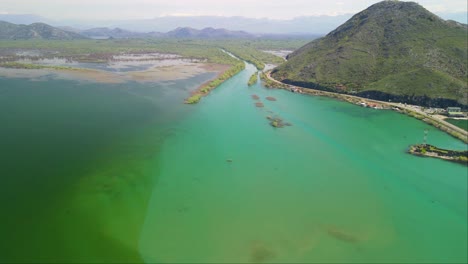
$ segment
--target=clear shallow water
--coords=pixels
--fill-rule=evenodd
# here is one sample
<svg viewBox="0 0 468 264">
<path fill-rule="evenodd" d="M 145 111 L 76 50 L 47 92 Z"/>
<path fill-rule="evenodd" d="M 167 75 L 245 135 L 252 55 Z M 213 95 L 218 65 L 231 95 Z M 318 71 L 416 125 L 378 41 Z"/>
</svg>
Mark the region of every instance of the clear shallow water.
<svg viewBox="0 0 468 264">
<path fill-rule="evenodd" d="M 467 167 L 439 160 L 414 157 L 405 153 L 407 146 L 421 141 L 424 129 L 429 129 L 429 143 L 445 148 L 462 149 L 467 145 L 419 121 L 393 112 L 368 109 L 325 98 L 303 96 L 280 90 L 266 90 L 258 85 L 248 89 L 246 82 L 255 69 L 249 65 L 246 70 L 225 83 L 194 107 L 180 104 L 189 89 L 204 81 L 209 75 L 178 82 L 148 85 L 134 83 L 107 85 L 64 81 L 34 82 L 16 79 L 0 79 L 0 156 L 2 163 L 0 167 L 0 203 L 2 210 L 0 221 L 0 261 L 47 262 L 53 261 L 96 262 L 296 262 L 467 262 Z M 281 116 L 294 126 L 277 129 L 269 126 L 266 116 Z M 251 94 L 258 94 L 266 107 L 256 109 Z M 278 102 L 265 101 L 265 96 L 274 96 Z"/>
<path fill-rule="evenodd" d="M 367 109 L 325 98 L 302 96 L 279 90 L 267 90 L 257 86 L 248 89 L 245 85 L 253 69 L 249 69 L 225 83 L 194 108 L 194 112 L 177 126 L 177 133 L 164 142 L 160 160 L 160 172 L 155 182 L 139 244 L 141 254 L 146 262 L 292 262 L 297 263 L 320 262 L 467 262 L 467 167 L 438 160 L 413 157 L 405 153 L 407 146 L 421 141 L 424 129 L 430 129 L 429 140 L 433 145 L 462 150 L 466 145 L 416 120 L 393 112 Z M 276 129 L 268 125 L 267 115 L 277 115 L 292 123 L 292 127 Z M 258 94 L 266 108 L 255 108 L 251 94 Z M 273 102 L 265 100 L 265 96 L 275 96 L 279 101 Z"/>
</svg>

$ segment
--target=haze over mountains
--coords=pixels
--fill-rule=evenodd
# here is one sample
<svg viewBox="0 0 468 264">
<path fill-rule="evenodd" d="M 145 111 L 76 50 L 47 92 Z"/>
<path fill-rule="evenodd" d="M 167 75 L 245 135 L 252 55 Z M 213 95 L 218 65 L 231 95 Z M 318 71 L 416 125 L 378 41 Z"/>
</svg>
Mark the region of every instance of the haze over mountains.
<svg viewBox="0 0 468 264">
<path fill-rule="evenodd" d="M 18 25 L 6 22 L 0 21 L 0 39 L 9 40 L 16 40 L 39 39 L 62 40 L 82 39 L 87 38 L 77 33 L 67 31 L 57 28 L 51 26 L 43 23 L 35 23 L 28 25 Z"/>
<path fill-rule="evenodd" d="M 350 18 L 354 14 L 347 14 L 335 16 L 313 16 L 297 17 L 289 20 L 285 20 L 262 18 L 262 19 L 242 17 L 206 16 L 173 16 L 157 17 L 153 19 L 146 19 L 101 21 L 55 20 L 42 17 L 38 15 L 30 14 L 0 14 L 0 21 L 4 21 L 16 24 L 30 24 L 38 22 L 42 22 L 57 27 L 72 27 L 81 30 L 85 30 L 93 28 L 119 28 L 123 30 L 148 33 L 149 32 L 167 32 L 173 30 L 178 27 L 188 27 L 200 29 L 209 27 L 222 28 L 235 31 L 244 31 L 256 34 L 260 33 L 281 34 L 317 34 L 322 35 L 326 34 Z M 466 12 L 448 13 L 440 13 L 441 18 L 455 20 L 462 23 L 467 23 L 467 13 Z"/>
<path fill-rule="evenodd" d="M 144 33 L 125 30 L 118 28 L 111 29 L 107 28 L 94 28 L 86 30 L 79 30 L 68 27 L 57 28 L 43 23 L 35 23 L 28 25 L 21 25 L 13 24 L 8 22 L 0 21 L 0 39 L 7 40 L 21 40 L 36 39 L 59 40 L 66 40 L 92 38 L 96 39 L 119 38 L 131 39 L 134 38 L 189 38 L 212 39 L 238 39 L 255 38 L 260 36 L 241 31 L 232 31 L 224 29 L 206 28 L 200 30 L 188 27 L 180 27 L 166 33 L 154 32 Z"/>
<path fill-rule="evenodd" d="M 374 99 L 400 101 L 421 105 L 431 105 L 444 106 L 457 104 L 468 105 L 468 91 L 466 79 L 468 65 L 467 44 L 467 25 L 451 21 L 445 21 L 414 2 L 382 1 L 359 13 L 324 37 L 310 43 L 289 55 L 288 62 L 273 71 L 273 75 L 276 79 L 306 87 L 353 93 Z"/>
</svg>

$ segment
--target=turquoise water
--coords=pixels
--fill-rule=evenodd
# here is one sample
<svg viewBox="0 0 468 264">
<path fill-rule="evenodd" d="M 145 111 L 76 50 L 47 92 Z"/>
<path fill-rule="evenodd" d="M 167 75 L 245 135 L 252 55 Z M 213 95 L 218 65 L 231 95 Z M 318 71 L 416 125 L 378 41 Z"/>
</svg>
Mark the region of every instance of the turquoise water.
<svg viewBox="0 0 468 264">
<path fill-rule="evenodd" d="M 246 70 L 221 85 L 196 106 L 180 105 L 187 92 L 213 75 L 204 75 L 174 83 L 106 85 L 65 81 L 32 82 L 20 79 L 0 79 L 0 157 L 3 164 L 0 168 L 0 203 L 3 216 L 0 221 L 0 261 L 45 262 L 159 262 L 164 263 L 275 262 L 279 263 L 342 262 L 430 262 L 434 263 L 467 262 L 467 172 L 465 166 L 435 159 L 414 157 L 405 153 L 408 145 L 421 142 L 425 128 L 429 130 L 429 143 L 443 148 L 466 149 L 465 144 L 419 121 L 394 112 L 364 108 L 326 98 L 299 95 L 280 90 L 265 89 L 259 84 L 249 88 L 246 84 L 255 69 L 248 65 Z M 278 129 L 270 126 L 266 116 L 278 116 L 293 125 Z M 259 95 L 265 108 L 256 108 L 251 94 Z M 266 96 L 274 96 L 278 101 L 265 100 Z"/>
<path fill-rule="evenodd" d="M 236 262 L 291 262 L 296 263 L 323 262 L 467 262 L 467 167 L 438 160 L 414 157 L 405 153 L 407 146 L 421 141 L 424 129 L 429 129 L 429 141 L 435 145 L 454 149 L 467 148 L 464 144 L 419 121 L 393 112 L 367 109 L 325 98 L 302 96 L 279 90 L 267 90 L 258 86 L 249 89 L 245 85 L 253 69 L 248 70 L 225 83 L 194 108 L 194 113 L 178 124 L 177 133 L 164 142 L 160 160 L 160 172 L 154 185 L 139 243 L 140 252 L 147 262 Z M 277 129 L 270 127 L 266 118 L 277 115 L 294 126 Z M 251 94 L 259 94 L 266 108 L 255 108 Z M 279 99 L 275 102 L 265 100 L 266 95 Z"/>
</svg>

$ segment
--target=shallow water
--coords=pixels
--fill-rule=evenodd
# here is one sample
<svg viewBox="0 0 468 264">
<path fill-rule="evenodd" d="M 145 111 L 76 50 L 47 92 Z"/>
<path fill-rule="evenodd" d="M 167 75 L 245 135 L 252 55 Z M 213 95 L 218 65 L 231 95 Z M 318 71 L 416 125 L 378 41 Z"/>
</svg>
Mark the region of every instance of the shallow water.
<svg viewBox="0 0 468 264">
<path fill-rule="evenodd" d="M 192 108 L 183 104 L 184 98 L 200 84 L 213 77 L 214 73 L 206 73 L 184 80 L 146 84 L 131 82 L 120 84 L 104 84 L 43 78 L 39 80 L 0 78 L 0 206 L 2 213 L 0 220 L 0 262 L 82 262 L 137 262 L 141 260 L 137 249 L 141 226 L 144 219 L 153 179 L 158 170 L 157 157 L 162 140 L 173 132 L 172 124 L 188 113 Z"/>
<path fill-rule="evenodd" d="M 293 262 L 297 263 L 320 262 L 467 262 L 467 175 L 465 166 L 440 160 L 410 156 L 404 152 L 408 145 L 421 142 L 426 128 L 429 132 L 429 143 L 443 148 L 466 149 L 465 144 L 419 121 L 395 112 L 363 108 L 326 98 L 299 95 L 280 90 L 267 90 L 258 85 L 249 88 L 246 84 L 255 69 L 249 65 L 246 70 L 226 82 L 195 106 L 179 104 L 191 89 L 213 75 L 202 75 L 188 80 L 154 84 L 131 83 L 107 85 L 56 80 L 31 82 L 23 79 L 0 79 L 0 156 L 2 163 L 0 167 L 0 203 L 2 210 L 0 221 L 0 262 L 51 262 L 190 262 Z M 278 129 L 270 126 L 266 116 L 280 117 L 293 125 Z M 252 94 L 257 94 L 265 108 L 256 108 Z M 278 101 L 267 101 L 265 96 L 274 96 Z"/>
<path fill-rule="evenodd" d="M 178 133 L 164 142 L 160 162 L 160 172 L 155 182 L 140 240 L 140 251 L 146 262 L 217 262 L 291 262 L 298 263 L 321 262 L 466 262 L 467 230 L 467 174 L 464 166 L 439 160 L 414 157 L 405 153 L 407 146 L 421 141 L 424 129 L 429 129 L 429 141 L 434 145 L 462 150 L 466 145 L 417 120 L 389 111 L 367 109 L 325 98 L 303 96 L 280 90 L 266 90 L 258 85 L 249 89 L 245 85 L 253 69 L 249 67 L 246 71 L 222 85 L 195 107 L 194 112 L 178 125 Z M 291 127 L 276 129 L 268 124 L 267 116 L 278 116 L 291 123 Z M 256 108 L 251 94 L 258 94 L 266 107 Z M 278 101 L 265 100 L 266 96 L 274 96 Z"/>
</svg>

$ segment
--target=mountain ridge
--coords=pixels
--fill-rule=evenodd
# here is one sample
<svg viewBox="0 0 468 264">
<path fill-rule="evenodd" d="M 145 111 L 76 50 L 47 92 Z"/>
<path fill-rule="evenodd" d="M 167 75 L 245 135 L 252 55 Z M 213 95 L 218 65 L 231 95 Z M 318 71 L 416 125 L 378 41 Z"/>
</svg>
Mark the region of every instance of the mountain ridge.
<svg viewBox="0 0 468 264">
<path fill-rule="evenodd" d="M 29 25 L 19 25 L 7 22 L 0 21 L 0 39 L 7 40 L 16 40 L 39 39 L 69 40 L 78 39 L 82 39 L 87 38 L 76 33 L 63 30 L 49 25 L 44 23 L 39 22 L 33 23 Z"/>
<path fill-rule="evenodd" d="M 395 100 L 423 105 L 468 105 L 466 78 L 467 70 L 467 25 L 452 21 L 446 21 L 428 11 L 417 3 L 396 1 L 382 1 L 358 13 L 324 37 L 308 43 L 288 56 L 288 62 L 273 70 L 272 76 L 284 82 L 312 88 L 349 93 L 381 100 Z"/>
</svg>

